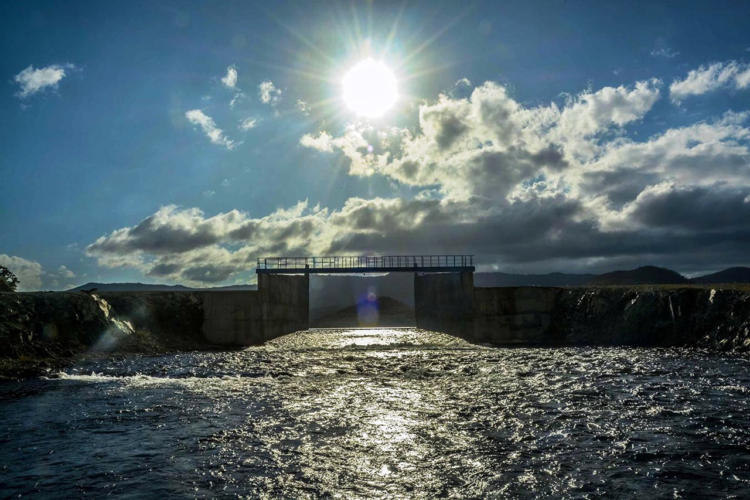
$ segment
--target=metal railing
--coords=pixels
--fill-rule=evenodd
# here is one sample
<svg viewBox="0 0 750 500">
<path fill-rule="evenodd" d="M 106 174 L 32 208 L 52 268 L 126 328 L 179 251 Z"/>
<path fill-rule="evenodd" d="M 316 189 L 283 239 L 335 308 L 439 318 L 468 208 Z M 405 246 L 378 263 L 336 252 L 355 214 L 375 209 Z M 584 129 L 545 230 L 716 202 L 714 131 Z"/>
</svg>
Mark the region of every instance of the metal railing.
<svg viewBox="0 0 750 500">
<path fill-rule="evenodd" d="M 270 257 L 257 259 L 257 270 L 322 270 L 329 269 L 344 270 L 348 269 L 357 270 L 365 269 L 372 270 L 384 269 L 445 268 L 466 268 L 473 267 L 473 255 L 403 255 L 389 256 L 329 256 L 307 257 Z"/>
</svg>

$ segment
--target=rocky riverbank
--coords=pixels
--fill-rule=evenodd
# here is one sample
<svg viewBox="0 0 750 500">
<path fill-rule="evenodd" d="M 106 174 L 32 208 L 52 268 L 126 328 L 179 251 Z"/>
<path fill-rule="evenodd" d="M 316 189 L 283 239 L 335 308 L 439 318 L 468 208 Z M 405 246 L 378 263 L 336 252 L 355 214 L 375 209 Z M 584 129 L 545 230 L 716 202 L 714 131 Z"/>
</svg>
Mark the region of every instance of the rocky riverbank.
<svg viewBox="0 0 750 500">
<path fill-rule="evenodd" d="M 611 287 L 561 290 L 552 317 L 553 332 L 563 335 L 559 340 L 566 344 L 592 345 L 695 346 L 724 351 L 750 351 L 750 291 L 747 287 L 733 288 L 687 287 Z"/>
<path fill-rule="evenodd" d="M 202 332 L 203 311 L 201 298 L 197 293 L 174 292 L 110 292 L 90 294 L 78 292 L 32 292 L 28 293 L 0 293 L 0 378 L 14 378 L 37 375 L 58 368 L 83 356 L 123 353 L 147 353 L 151 354 L 181 350 L 210 349 L 215 347 L 205 341 Z"/>
<path fill-rule="evenodd" d="M 750 291 L 745 287 L 716 288 L 696 286 L 671 287 L 667 286 L 636 286 L 632 287 L 585 287 L 568 288 L 532 287 L 478 288 L 474 289 L 473 328 L 463 334 L 477 341 L 499 345 L 611 345 L 640 346 L 696 346 L 719 350 L 750 351 Z"/>
</svg>

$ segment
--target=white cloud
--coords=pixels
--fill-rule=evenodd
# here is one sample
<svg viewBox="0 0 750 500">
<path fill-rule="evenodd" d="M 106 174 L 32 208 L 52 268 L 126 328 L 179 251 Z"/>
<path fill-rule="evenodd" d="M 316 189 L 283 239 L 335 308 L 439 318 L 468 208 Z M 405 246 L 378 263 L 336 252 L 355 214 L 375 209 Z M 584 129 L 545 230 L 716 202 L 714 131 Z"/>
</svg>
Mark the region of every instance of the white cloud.
<svg viewBox="0 0 750 500">
<path fill-rule="evenodd" d="M 733 61 L 713 63 L 707 66 L 703 65 L 696 69 L 689 71 L 688 75 L 682 80 L 675 80 L 670 86 L 670 93 L 673 101 L 678 102 L 691 95 L 699 95 L 722 88 L 730 88 L 743 89 L 750 85 L 750 65 Z"/>
<path fill-rule="evenodd" d="M 259 91 L 259 97 L 261 102 L 272 105 L 272 106 L 277 104 L 281 98 L 282 91 L 276 87 L 272 81 L 267 80 L 260 83 L 258 87 Z"/>
<path fill-rule="evenodd" d="M 43 271 L 42 266 L 38 262 L 25 259 L 20 257 L 0 254 L 0 265 L 4 266 L 14 273 L 19 280 L 18 291 L 40 290 L 42 283 L 42 277 Z"/>
<path fill-rule="evenodd" d="M 742 89 L 747 88 L 750 84 L 750 65 L 744 71 L 738 72 L 735 78 L 735 84 L 738 89 Z"/>
<path fill-rule="evenodd" d="M 62 288 L 72 288 L 69 280 L 76 277 L 75 273 L 64 265 L 59 266 L 55 271 L 48 271 L 44 270 L 42 265 L 38 262 L 15 256 L 0 254 L 0 265 L 7 267 L 10 271 L 14 273 L 19 280 L 18 291 L 32 291 L 44 289 L 50 289 L 54 290 Z"/>
<path fill-rule="evenodd" d="M 249 117 L 245 119 L 240 123 L 240 128 L 243 130 L 249 130 L 257 126 L 257 119 L 250 117 Z"/>
<path fill-rule="evenodd" d="M 243 99 L 244 99 L 245 95 L 243 92 L 237 92 L 233 97 L 230 102 L 230 108 L 233 109 L 238 102 Z"/>
<path fill-rule="evenodd" d="M 373 129 L 350 127 L 340 136 L 334 137 L 322 130 L 318 135 L 306 134 L 300 140 L 301 145 L 325 152 L 339 151 L 350 160 L 350 173 L 356 175 L 383 174 L 405 184 L 421 186 L 440 185 L 445 196 L 464 199 L 499 184 L 506 184 L 520 175 L 529 178 L 542 174 L 556 177 L 565 164 L 595 157 L 601 149 L 600 136 L 642 118 L 658 99 L 660 81 L 650 79 L 631 86 L 606 87 L 595 92 L 588 91 L 570 99 L 562 109 L 555 104 L 531 108 L 524 107 L 510 97 L 503 86 L 490 82 L 474 89 L 469 98 L 452 99 L 442 94 L 435 103 L 421 105 L 419 111 L 419 133 L 415 134 L 405 129 Z M 509 193 L 508 189 L 502 188 L 500 192 Z"/>
<path fill-rule="evenodd" d="M 323 130 L 317 137 L 310 134 L 306 134 L 301 137 L 300 142 L 301 145 L 323 152 L 332 152 L 333 150 L 332 136 Z"/>
<path fill-rule="evenodd" d="M 659 89 L 661 82 L 655 78 L 647 81 L 638 81 L 633 88 L 624 86 L 614 87 L 605 87 L 595 92 L 584 92 L 571 101 L 562 111 L 560 118 L 559 126 L 563 137 L 582 137 L 590 136 L 605 130 L 612 125 L 623 126 L 644 116 L 652 107 L 660 95 Z"/>
<path fill-rule="evenodd" d="M 236 143 L 225 136 L 222 130 L 217 127 L 213 119 L 198 109 L 186 111 L 185 115 L 189 122 L 200 127 L 212 143 L 223 146 L 230 150 L 236 147 Z"/>
<path fill-rule="evenodd" d="M 308 103 L 305 101 L 301 99 L 297 99 L 296 104 L 296 106 L 297 110 L 306 115 L 309 115 L 310 111 L 310 107 Z"/>
<path fill-rule="evenodd" d="M 15 82 L 19 84 L 20 90 L 16 95 L 21 98 L 25 98 L 48 88 L 57 88 L 58 83 L 66 76 L 66 69 L 73 69 L 76 67 L 70 63 L 66 65 L 51 65 L 46 67 L 35 69 L 32 64 L 26 68 L 14 77 Z"/>
<path fill-rule="evenodd" d="M 57 269 L 57 274 L 62 278 L 68 279 L 73 278 L 75 277 L 75 273 L 69 269 L 64 265 L 62 265 Z"/>
<path fill-rule="evenodd" d="M 235 88 L 237 83 L 238 77 L 238 72 L 234 66 L 228 66 L 227 71 L 225 76 L 221 78 L 221 82 L 228 88 Z"/>
</svg>

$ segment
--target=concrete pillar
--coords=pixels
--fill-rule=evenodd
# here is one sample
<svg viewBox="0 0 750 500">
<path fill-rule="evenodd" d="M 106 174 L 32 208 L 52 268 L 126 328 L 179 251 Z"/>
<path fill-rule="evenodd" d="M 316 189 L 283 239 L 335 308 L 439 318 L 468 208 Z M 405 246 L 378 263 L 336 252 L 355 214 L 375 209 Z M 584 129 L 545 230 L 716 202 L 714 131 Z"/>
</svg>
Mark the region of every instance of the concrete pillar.
<svg viewBox="0 0 750 500">
<path fill-rule="evenodd" d="M 261 273 L 258 277 L 258 288 L 260 293 L 263 322 L 263 340 L 269 340 L 288 333 L 309 328 L 309 275 L 285 275 Z"/>
<path fill-rule="evenodd" d="M 474 318 L 473 303 L 474 294 L 473 277 L 473 272 L 454 272 L 450 273 L 415 273 L 414 278 L 415 308 L 416 327 L 448 333 L 470 339 L 473 339 L 473 322 Z"/>
</svg>

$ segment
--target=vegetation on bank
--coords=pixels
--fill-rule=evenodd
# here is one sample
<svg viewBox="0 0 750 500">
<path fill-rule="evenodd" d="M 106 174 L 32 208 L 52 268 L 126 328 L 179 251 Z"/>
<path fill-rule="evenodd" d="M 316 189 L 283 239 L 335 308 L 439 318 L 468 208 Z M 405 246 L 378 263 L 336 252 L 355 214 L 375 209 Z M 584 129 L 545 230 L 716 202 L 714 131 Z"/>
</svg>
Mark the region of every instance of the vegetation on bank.
<svg viewBox="0 0 750 500">
<path fill-rule="evenodd" d="M 13 272 L 8 269 L 7 267 L 0 265 L 0 292 L 12 292 L 16 290 L 19 283 L 18 279 Z"/>
</svg>

